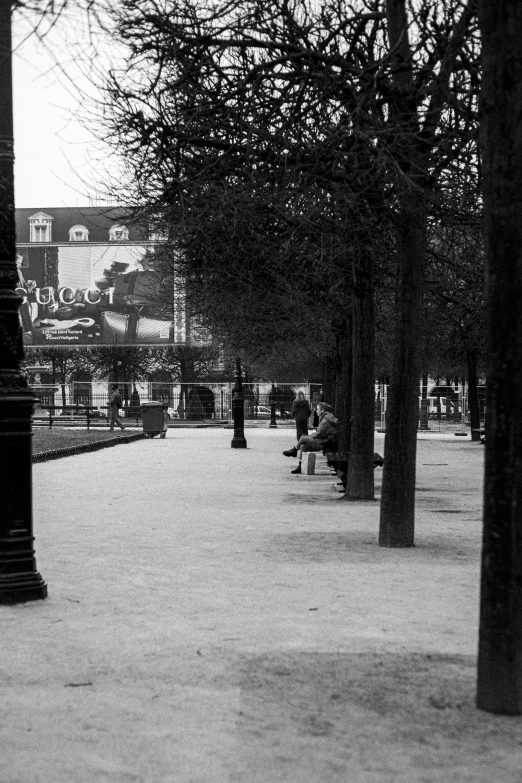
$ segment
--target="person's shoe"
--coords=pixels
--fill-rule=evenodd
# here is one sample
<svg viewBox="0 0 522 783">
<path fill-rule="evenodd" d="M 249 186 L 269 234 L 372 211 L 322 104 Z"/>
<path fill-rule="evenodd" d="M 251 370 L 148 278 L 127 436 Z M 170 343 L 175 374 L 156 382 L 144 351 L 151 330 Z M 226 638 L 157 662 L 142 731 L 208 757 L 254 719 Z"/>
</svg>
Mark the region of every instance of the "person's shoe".
<svg viewBox="0 0 522 783">
<path fill-rule="evenodd" d="M 285 456 L 292 457 L 296 457 L 298 452 L 296 447 L 294 447 L 291 449 L 286 451 L 282 451 Z"/>
<path fill-rule="evenodd" d="M 292 474 L 301 474 L 301 465 L 299 462 L 298 467 L 291 471 Z"/>
<path fill-rule="evenodd" d="M 120 429 L 123 431 L 124 429 L 125 431 L 125 426 L 121 425 Z"/>
</svg>

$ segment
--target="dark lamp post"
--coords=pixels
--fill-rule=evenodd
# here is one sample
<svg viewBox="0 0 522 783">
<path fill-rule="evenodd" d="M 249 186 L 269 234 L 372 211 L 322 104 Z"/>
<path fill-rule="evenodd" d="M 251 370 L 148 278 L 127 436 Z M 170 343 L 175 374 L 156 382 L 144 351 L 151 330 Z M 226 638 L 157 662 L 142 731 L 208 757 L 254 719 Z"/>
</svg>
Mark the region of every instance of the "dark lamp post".
<svg viewBox="0 0 522 783">
<path fill-rule="evenodd" d="M 277 428 L 276 413 L 275 390 L 275 385 L 276 384 L 272 383 L 271 395 L 270 396 L 271 401 L 270 403 L 271 417 L 269 425 L 270 428 Z"/>
<path fill-rule="evenodd" d="M 231 444 L 231 448 L 247 448 L 247 443 L 244 434 L 244 399 L 242 383 L 241 363 L 238 357 L 236 361 L 235 384 L 232 397 L 232 414 L 234 426 L 234 435 Z"/>
<path fill-rule="evenodd" d="M 14 211 L 14 175 L 11 51 L 11 2 L 0 2 L 0 135 L 0 440 L 3 466 L 0 471 L 0 496 L 3 508 L 0 517 L 0 604 L 16 603 L 45 598 L 48 589 L 36 569 L 32 530 L 32 411 L 36 400 L 20 367 L 23 356 L 22 335 L 18 311 L 21 300 L 15 292 L 18 282 Z"/>
</svg>

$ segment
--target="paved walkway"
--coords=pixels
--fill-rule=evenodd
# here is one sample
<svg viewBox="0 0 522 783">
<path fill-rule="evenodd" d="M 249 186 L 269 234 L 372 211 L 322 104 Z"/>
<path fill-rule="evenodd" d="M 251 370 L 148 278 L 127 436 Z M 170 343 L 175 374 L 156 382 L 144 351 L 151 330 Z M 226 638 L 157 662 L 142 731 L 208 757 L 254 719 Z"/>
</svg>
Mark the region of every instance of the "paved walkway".
<svg viewBox="0 0 522 783">
<path fill-rule="evenodd" d="M 167 436 L 33 466 L 37 566 L 50 591 L 46 601 L 1 608 L 0 783 L 292 783 L 487 782 L 520 783 L 522 721 L 486 715 L 474 708 L 477 629 L 483 447 L 461 437 L 428 434 L 418 436 L 417 547 L 405 551 L 377 547 L 379 504 L 345 502 L 332 476 L 292 476 L 294 462 L 280 453 L 292 444 L 292 429 L 246 429 L 247 450 L 230 449 L 231 429 L 176 429 Z M 384 436 L 376 434 L 376 450 L 382 453 Z M 375 471 L 378 499 L 382 471 Z"/>
</svg>

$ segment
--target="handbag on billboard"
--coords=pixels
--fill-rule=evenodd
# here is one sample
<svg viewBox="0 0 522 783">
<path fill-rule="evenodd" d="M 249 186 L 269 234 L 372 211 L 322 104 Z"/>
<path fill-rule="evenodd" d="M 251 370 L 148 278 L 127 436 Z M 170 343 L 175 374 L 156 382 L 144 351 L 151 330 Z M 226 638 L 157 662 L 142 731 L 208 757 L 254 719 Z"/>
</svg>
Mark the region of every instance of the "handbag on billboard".
<svg viewBox="0 0 522 783">
<path fill-rule="evenodd" d="M 107 345 L 118 344 L 122 344 L 126 342 L 127 326 L 129 318 L 128 314 L 110 311 L 104 311 L 101 317 L 101 335 L 100 342 Z"/>
<path fill-rule="evenodd" d="M 110 311 L 105 311 L 101 318 L 101 343 L 109 345 L 116 344 L 154 344 L 163 343 L 168 344 L 173 342 L 174 325 L 171 320 L 156 319 Z"/>
<path fill-rule="evenodd" d="M 168 343 L 173 343 L 174 323 L 170 320 L 163 320 L 140 316 L 138 320 L 136 335 L 136 342 L 149 344 Z"/>
</svg>

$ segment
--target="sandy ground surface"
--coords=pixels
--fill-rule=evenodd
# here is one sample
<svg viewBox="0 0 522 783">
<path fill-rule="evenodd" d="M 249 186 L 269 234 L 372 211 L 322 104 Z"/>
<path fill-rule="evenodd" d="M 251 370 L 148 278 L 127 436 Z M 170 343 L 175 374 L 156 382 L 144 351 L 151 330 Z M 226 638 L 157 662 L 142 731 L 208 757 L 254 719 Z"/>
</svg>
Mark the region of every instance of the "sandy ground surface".
<svg viewBox="0 0 522 783">
<path fill-rule="evenodd" d="M 48 600 L 0 608 L 2 643 L 0 651 L 0 783 L 391 783 L 522 782 L 522 719 L 493 716 L 474 708 L 476 667 L 483 447 L 464 438 L 431 433 L 419 435 L 416 548 L 392 551 L 377 547 L 379 504 L 345 502 L 331 476 L 291 476 L 295 461 L 280 454 L 292 444 L 292 429 L 246 429 L 248 450 L 230 449 L 231 430 L 171 430 L 165 440 L 149 440 L 33 466 L 37 567 L 50 588 Z M 376 450 L 382 453 L 384 436 L 376 434 Z M 376 498 L 380 495 L 381 470 L 376 471 Z"/>
</svg>

